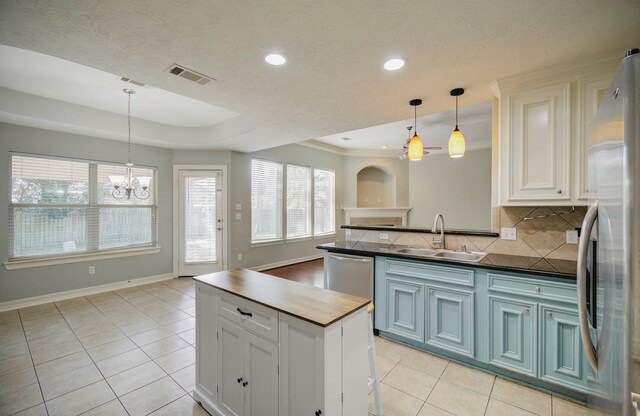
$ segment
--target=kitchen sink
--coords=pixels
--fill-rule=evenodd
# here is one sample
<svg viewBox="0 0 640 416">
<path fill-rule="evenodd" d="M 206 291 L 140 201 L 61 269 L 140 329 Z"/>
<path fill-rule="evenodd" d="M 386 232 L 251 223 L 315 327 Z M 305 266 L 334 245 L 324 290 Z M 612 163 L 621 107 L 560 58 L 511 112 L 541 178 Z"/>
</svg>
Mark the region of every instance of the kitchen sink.
<svg viewBox="0 0 640 416">
<path fill-rule="evenodd" d="M 484 258 L 488 254 L 480 252 L 464 252 L 450 251 L 441 251 L 433 255 L 433 257 L 454 260 L 473 262 L 478 262 Z"/>
<path fill-rule="evenodd" d="M 431 257 L 435 255 L 440 251 L 431 249 L 424 248 L 404 248 L 395 250 L 393 252 L 406 254 L 410 255 L 421 256 Z"/>
<path fill-rule="evenodd" d="M 483 252 L 468 252 L 440 249 L 416 248 L 405 247 L 398 249 L 392 251 L 398 253 L 425 257 L 445 259 L 470 262 L 479 262 L 488 254 Z"/>
</svg>

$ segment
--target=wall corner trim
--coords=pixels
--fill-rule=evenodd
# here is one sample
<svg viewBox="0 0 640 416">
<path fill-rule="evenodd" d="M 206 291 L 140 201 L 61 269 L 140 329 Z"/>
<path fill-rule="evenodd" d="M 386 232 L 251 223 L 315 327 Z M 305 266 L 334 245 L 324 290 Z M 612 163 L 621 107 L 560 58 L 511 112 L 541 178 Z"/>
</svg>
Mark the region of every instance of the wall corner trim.
<svg viewBox="0 0 640 416">
<path fill-rule="evenodd" d="M 16 309 L 69 299 L 84 296 L 131 287 L 173 279 L 174 277 L 171 272 L 166 274 L 151 276 L 100 285 L 87 287 L 68 291 L 54 293 L 27 298 L 14 300 L 0 303 L 0 312 L 3 312 Z"/>
</svg>

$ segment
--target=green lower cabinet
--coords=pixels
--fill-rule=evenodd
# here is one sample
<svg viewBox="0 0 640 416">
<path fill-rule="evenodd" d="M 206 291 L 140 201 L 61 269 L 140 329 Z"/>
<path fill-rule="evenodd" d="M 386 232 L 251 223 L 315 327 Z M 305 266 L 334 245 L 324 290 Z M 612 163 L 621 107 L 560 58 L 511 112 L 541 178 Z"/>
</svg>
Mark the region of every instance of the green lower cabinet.
<svg viewBox="0 0 640 416">
<path fill-rule="evenodd" d="M 489 362 L 494 365 L 532 376 L 536 377 L 537 331 L 536 312 L 537 304 L 525 301 L 489 296 Z"/>
<path fill-rule="evenodd" d="M 427 285 L 428 294 L 427 305 L 427 334 L 426 343 L 430 345 L 448 350 L 474 358 L 474 292 L 470 291 Z"/>
<path fill-rule="evenodd" d="M 541 337 L 540 344 L 541 348 L 540 355 L 540 378 L 548 381 L 582 390 L 597 390 L 598 384 L 586 359 L 581 342 L 578 313 L 574 310 L 544 305 L 540 305 L 540 329 Z"/>
<path fill-rule="evenodd" d="M 409 281 L 393 279 L 386 279 L 386 285 L 387 303 L 386 330 L 393 333 L 418 341 L 424 342 L 424 321 L 425 315 L 424 306 L 425 302 L 424 293 L 424 285 L 422 284 Z"/>
</svg>

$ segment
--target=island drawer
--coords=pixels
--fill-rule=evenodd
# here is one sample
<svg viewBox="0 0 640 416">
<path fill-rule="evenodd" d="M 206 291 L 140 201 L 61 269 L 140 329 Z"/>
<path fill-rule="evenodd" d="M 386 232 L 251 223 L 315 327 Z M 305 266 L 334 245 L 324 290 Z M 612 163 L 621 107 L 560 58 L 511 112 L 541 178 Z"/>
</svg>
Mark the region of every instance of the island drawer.
<svg viewBox="0 0 640 416">
<path fill-rule="evenodd" d="M 432 264 L 402 260 L 385 259 L 384 267 L 387 275 L 393 275 L 433 280 L 434 281 L 451 283 L 470 287 L 474 287 L 474 270 L 470 269 L 447 266 L 441 266 Z"/>
<path fill-rule="evenodd" d="M 278 343 L 278 312 L 274 310 L 223 291 L 218 291 L 220 297 L 217 314 L 225 318 L 252 333 L 274 342 Z"/>
<path fill-rule="evenodd" d="M 511 295 L 518 295 L 548 300 L 552 300 L 577 304 L 577 290 L 574 283 L 566 282 L 556 282 L 544 280 L 533 279 L 525 277 L 492 273 L 488 273 L 488 287 L 490 292 L 498 292 Z"/>
</svg>

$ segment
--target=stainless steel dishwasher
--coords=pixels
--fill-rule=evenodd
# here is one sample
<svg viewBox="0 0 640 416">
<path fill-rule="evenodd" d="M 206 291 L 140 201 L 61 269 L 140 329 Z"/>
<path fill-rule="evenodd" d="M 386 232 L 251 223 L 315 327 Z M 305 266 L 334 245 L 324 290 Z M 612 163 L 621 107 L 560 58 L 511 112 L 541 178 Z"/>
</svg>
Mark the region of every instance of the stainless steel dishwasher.
<svg viewBox="0 0 640 416">
<path fill-rule="evenodd" d="M 367 257 L 328 252 L 326 256 L 324 283 L 325 288 L 374 300 L 373 299 L 373 286 L 374 282 L 373 269 L 373 258 Z"/>
</svg>

